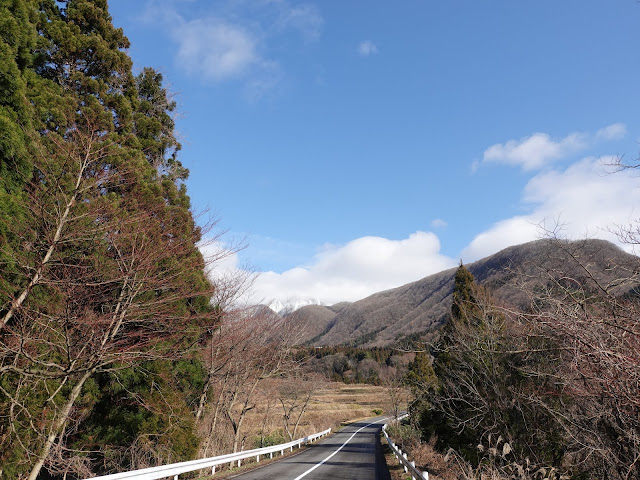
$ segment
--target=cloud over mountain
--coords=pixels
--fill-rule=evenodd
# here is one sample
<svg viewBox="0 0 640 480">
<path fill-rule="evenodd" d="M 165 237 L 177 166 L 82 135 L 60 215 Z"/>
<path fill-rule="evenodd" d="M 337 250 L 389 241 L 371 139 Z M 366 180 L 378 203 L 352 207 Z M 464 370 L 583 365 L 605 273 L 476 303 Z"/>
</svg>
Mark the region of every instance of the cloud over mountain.
<svg viewBox="0 0 640 480">
<path fill-rule="evenodd" d="M 281 273 L 271 272 L 264 272 L 256 280 L 255 291 L 266 300 L 277 298 L 306 298 L 311 296 L 328 305 L 339 301 L 360 299 L 374 292 L 401 285 L 455 265 L 455 260 L 440 253 L 440 242 L 435 234 L 428 232 L 417 232 L 402 240 L 392 240 L 380 237 L 364 237 L 353 240 L 344 245 L 326 245 L 316 255 L 311 265 L 297 267 Z"/>
<path fill-rule="evenodd" d="M 638 179 L 629 170 L 609 175 L 605 165 L 615 157 L 597 159 L 589 157 L 575 163 L 563 170 L 557 169 L 538 174 L 530 179 L 525 188 L 522 197 L 522 203 L 531 212 L 499 221 L 483 232 L 479 233 L 462 252 L 462 259 L 471 261 L 484 257 L 510 245 L 521 243 L 538 238 L 544 233 L 544 229 L 552 230 L 561 229 L 561 234 L 572 238 L 595 237 L 619 243 L 617 237 L 608 230 L 618 225 L 627 225 L 640 215 L 638 211 L 634 210 L 634 205 L 640 205 L 640 190 L 637 185 Z"/>
</svg>

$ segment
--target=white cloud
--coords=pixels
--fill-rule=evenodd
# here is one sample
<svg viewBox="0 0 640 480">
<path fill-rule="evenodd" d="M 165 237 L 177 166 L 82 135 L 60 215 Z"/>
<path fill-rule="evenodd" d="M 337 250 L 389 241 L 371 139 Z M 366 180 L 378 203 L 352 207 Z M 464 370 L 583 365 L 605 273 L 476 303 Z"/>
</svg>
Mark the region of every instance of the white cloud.
<svg viewBox="0 0 640 480">
<path fill-rule="evenodd" d="M 173 29 L 172 35 L 178 44 L 177 63 L 182 66 L 191 74 L 202 74 L 206 80 L 220 81 L 246 74 L 252 66 L 259 65 L 262 61 L 257 51 L 256 39 L 247 31 L 236 25 L 228 24 L 214 18 L 186 21 L 182 20 L 181 25 Z"/>
<path fill-rule="evenodd" d="M 626 128 L 624 124 L 616 123 L 603 128 L 592 134 L 581 132 L 573 133 L 559 140 L 555 140 L 545 133 L 536 133 L 518 140 L 510 140 L 503 144 L 499 143 L 491 146 L 484 151 L 482 164 L 499 164 L 520 167 L 525 171 L 530 171 L 542 168 L 558 160 L 566 158 L 583 151 L 598 141 L 608 141 L 622 138 L 626 133 Z M 472 167 L 473 171 L 479 167 L 477 163 Z"/>
<path fill-rule="evenodd" d="M 456 265 L 454 260 L 441 254 L 439 239 L 434 233 L 417 232 L 402 240 L 391 240 L 380 237 L 361 237 L 341 246 L 326 245 L 316 256 L 312 265 L 290 269 L 282 273 L 264 272 L 256 280 L 254 298 L 259 301 L 281 299 L 301 299 L 316 298 L 326 304 L 358 300 L 376 292 L 405 284 Z"/>
<path fill-rule="evenodd" d="M 495 223 L 490 229 L 477 235 L 467 247 L 462 252 L 460 256 L 465 263 L 469 263 L 497 252 L 506 247 L 527 242 L 539 238 L 539 230 L 533 221 L 527 216 L 518 216 Z"/>
<path fill-rule="evenodd" d="M 308 4 L 298 5 L 294 7 L 285 2 L 279 2 L 280 11 L 278 20 L 276 22 L 279 29 L 284 30 L 291 28 L 299 31 L 309 41 L 315 41 L 319 39 L 324 24 L 324 20 L 320 12 L 316 6 Z"/>
<path fill-rule="evenodd" d="M 476 236 L 462 252 L 462 257 L 465 262 L 473 261 L 496 252 L 505 247 L 539 238 L 542 233 L 539 225 L 546 224 L 546 228 L 553 229 L 557 222 L 562 228 L 562 234 L 570 238 L 580 238 L 593 236 L 617 243 L 617 237 L 606 230 L 617 225 L 626 225 L 636 217 L 640 216 L 640 212 L 634 210 L 634 206 L 640 205 L 640 191 L 637 178 L 627 171 L 611 175 L 606 174 L 603 164 L 614 157 L 597 159 L 590 157 L 575 163 L 564 170 L 554 170 L 536 175 L 527 183 L 521 200 L 532 211 L 527 214 L 513 217 L 496 223 L 492 227 Z"/>
<path fill-rule="evenodd" d="M 358 53 L 363 56 L 368 56 L 379 53 L 378 52 L 378 50 L 376 46 L 372 41 L 366 40 L 367 41 L 362 41 L 358 46 Z"/>
<path fill-rule="evenodd" d="M 205 270 L 209 278 L 213 280 L 217 278 L 226 276 L 235 272 L 242 270 L 239 265 L 238 254 L 220 241 L 216 240 L 209 241 L 204 239 L 197 245 L 204 259 L 206 265 Z"/>
<path fill-rule="evenodd" d="M 437 218 L 437 219 L 432 220 L 431 224 L 433 228 L 443 228 L 447 227 L 448 223 L 445 220 Z"/>
<path fill-rule="evenodd" d="M 510 140 L 503 144 L 495 144 L 485 150 L 482 162 L 501 164 L 512 166 L 520 166 L 523 170 L 528 171 L 541 168 L 551 162 L 580 151 L 586 147 L 586 137 L 582 134 L 574 133 L 556 142 L 546 133 L 536 133 L 528 137 L 518 140 Z"/>
<path fill-rule="evenodd" d="M 212 302 L 223 306 L 227 308 L 248 303 L 256 276 L 252 269 L 245 265 L 240 265 L 236 247 L 226 245 L 217 239 L 211 240 L 205 238 L 197 245 L 203 256 L 205 264 L 205 274 L 215 287 Z"/>
<path fill-rule="evenodd" d="M 276 0 L 224 2 L 214 10 L 205 6 L 198 18 L 187 18 L 180 7 L 180 2 L 169 0 L 149 0 L 144 17 L 145 22 L 156 25 L 169 33 L 177 47 L 175 63 L 191 75 L 205 81 L 216 82 L 239 80 L 245 84 L 252 99 L 274 88 L 282 78 L 282 68 L 278 60 L 267 55 L 270 45 L 277 37 L 293 31 L 304 37 L 306 41 L 316 41 L 320 36 L 323 24 L 323 18 L 318 8 L 310 4 L 291 5 L 287 0 Z"/>
<path fill-rule="evenodd" d="M 596 139 L 607 140 L 615 140 L 623 138 L 627 133 L 627 129 L 625 124 L 619 123 L 615 123 L 599 130 L 596 134 Z"/>
</svg>

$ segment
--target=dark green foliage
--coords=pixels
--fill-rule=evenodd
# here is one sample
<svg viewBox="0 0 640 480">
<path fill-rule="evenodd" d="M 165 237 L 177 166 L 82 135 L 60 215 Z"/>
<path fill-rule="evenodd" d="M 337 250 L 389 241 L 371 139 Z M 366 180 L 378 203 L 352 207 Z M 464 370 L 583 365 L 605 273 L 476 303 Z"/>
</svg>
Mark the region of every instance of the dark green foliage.
<svg viewBox="0 0 640 480">
<path fill-rule="evenodd" d="M 35 16 L 28 3 L 22 0 L 0 1 L 0 298 L 4 298 L 11 290 L 10 284 L 15 281 L 16 267 L 11 260 L 13 248 L 19 248 L 20 238 L 6 226 L 12 222 L 22 221 L 28 214 L 22 205 L 26 195 L 24 188 L 26 182 L 31 176 L 32 166 L 29 159 L 31 139 L 30 135 L 33 113 L 27 97 L 28 69 L 32 63 L 32 49 L 37 37 L 33 21 Z"/>
<path fill-rule="evenodd" d="M 411 382 L 417 371 L 427 371 L 428 364 L 423 356 L 417 356 L 408 376 L 416 399 L 412 413 L 416 424 L 420 425 L 425 439 L 436 437 L 438 447 L 442 449 L 453 447 L 476 466 L 490 447 L 490 439 L 501 436 L 510 446 L 512 457 L 523 461 L 525 457 L 539 464 L 559 466 L 562 461 L 565 443 L 561 430 L 549 412 L 550 408 L 531 399 L 534 393 L 543 389 L 552 394 L 561 395 L 552 381 L 553 359 L 557 354 L 552 343 L 536 337 L 529 340 L 520 333 L 519 326 L 506 318 L 495 305 L 495 301 L 486 290 L 476 285 L 471 274 L 461 265 L 456 274 L 454 300 L 449 321 L 441 330 L 440 338 L 435 344 L 432 352 L 435 358 L 433 367 L 437 380 L 420 388 L 415 387 L 416 382 Z M 551 402 L 564 399 L 550 395 Z"/>
<path fill-rule="evenodd" d="M 410 387 L 415 398 L 420 398 L 427 392 L 432 389 L 437 385 L 437 379 L 431 364 L 430 355 L 424 351 L 420 351 L 416 353 L 413 361 L 409 363 L 406 381 L 407 385 Z"/>
<path fill-rule="evenodd" d="M 475 286 L 475 282 L 473 276 L 465 266 L 461 262 L 456 272 L 454 279 L 453 302 L 452 301 L 451 314 L 452 318 L 461 321 L 467 321 L 473 318 L 473 314 L 472 310 L 476 303 L 474 290 Z"/>
<path fill-rule="evenodd" d="M 166 186 L 175 188 L 175 182 L 179 180 L 186 180 L 189 171 L 183 167 L 177 158 L 177 154 L 181 147 L 174 134 L 174 123 L 171 113 L 176 109 L 176 102 L 170 99 L 166 88 L 162 87 L 162 75 L 150 68 L 145 68 L 135 79 L 138 95 L 138 105 L 134 115 L 135 123 L 135 138 L 139 143 L 139 147 L 145 154 L 150 164 L 157 170 L 159 174 L 167 179 Z M 171 197 L 175 197 L 177 193 L 172 193 Z"/>
<path fill-rule="evenodd" d="M 383 347 L 365 348 L 354 346 L 328 346 L 319 348 L 315 347 L 310 347 L 298 350 L 298 360 L 307 362 L 311 356 L 315 359 L 312 363 L 315 370 L 326 375 L 330 380 L 347 383 L 367 383 L 375 385 L 380 385 L 379 367 L 390 365 L 392 355 L 399 353 L 392 349 Z"/>
<path fill-rule="evenodd" d="M 112 469 L 137 464 L 190 458 L 198 448 L 193 413 L 203 381 L 203 365 L 188 352 L 213 317 L 209 303 L 211 287 L 204 274 L 204 262 L 195 244 L 202 234 L 193 219 L 184 181 L 189 173 L 176 156 L 181 147 L 175 136 L 172 115 L 176 107 L 157 72 L 147 68 L 134 78 L 127 37 L 112 25 L 105 0 L 0 0 L 0 298 L 0 462 L 3 478 L 16 478 L 39 472 L 42 465 L 49 475 L 87 475 L 97 468 Z"/>
<path fill-rule="evenodd" d="M 134 369 L 128 368 L 113 374 L 101 374 L 97 379 L 98 400 L 83 424 L 82 433 L 71 438 L 70 443 L 79 450 L 96 452 L 91 455 L 92 471 L 102 474 L 137 468 L 146 463 L 153 463 L 156 454 L 160 451 L 168 463 L 193 459 L 200 441 L 195 434 L 193 411 L 199 391 L 203 385 L 205 373 L 203 365 L 195 359 L 189 361 L 159 361 L 142 363 Z"/>
<path fill-rule="evenodd" d="M 253 442 L 254 448 L 262 448 L 285 443 L 289 441 L 289 439 L 284 433 L 281 429 L 279 429 L 267 435 L 260 436 L 255 438 Z"/>
</svg>

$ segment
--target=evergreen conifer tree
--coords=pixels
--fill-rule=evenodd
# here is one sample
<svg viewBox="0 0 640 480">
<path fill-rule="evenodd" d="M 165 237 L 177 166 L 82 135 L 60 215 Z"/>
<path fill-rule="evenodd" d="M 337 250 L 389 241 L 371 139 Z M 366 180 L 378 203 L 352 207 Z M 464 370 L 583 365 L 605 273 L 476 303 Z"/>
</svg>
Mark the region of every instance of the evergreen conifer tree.
<svg viewBox="0 0 640 480">
<path fill-rule="evenodd" d="M 104 0 L 4 0 L 0 2 L 0 269 L 2 302 L 0 309 L 0 460 L 3 478 L 36 478 L 44 468 L 51 475 L 92 471 L 91 458 L 75 455 L 65 442 L 94 447 L 81 432 L 82 420 L 97 418 L 90 413 L 116 394 L 109 382 L 128 372 L 131 389 L 143 382 L 136 372 L 140 362 L 178 356 L 198 338 L 201 324 L 210 324 L 214 316 L 208 304 L 212 289 L 204 274 L 204 263 L 196 245 L 202 235 L 192 216 L 184 182 L 188 173 L 177 158 L 180 146 L 175 137 L 172 115 L 175 105 L 162 83 L 162 76 L 148 68 L 134 78 L 130 59 L 123 50 L 130 45 L 122 30 L 114 28 Z M 146 370 L 163 376 L 165 385 L 178 380 L 171 375 L 193 379 L 197 387 L 200 367 L 196 366 L 188 376 L 178 368 L 147 364 Z M 174 444 L 178 456 L 194 450 L 193 423 L 185 422 L 183 447 Z M 132 416 L 130 435 L 163 427 L 159 419 L 137 422 Z"/>
<path fill-rule="evenodd" d="M 453 300 L 451 310 L 451 321 L 463 321 L 468 322 L 474 317 L 474 307 L 476 303 L 475 292 L 476 287 L 474 278 L 470 271 L 465 267 L 461 261 L 454 277 L 454 288 L 452 296 Z"/>
</svg>

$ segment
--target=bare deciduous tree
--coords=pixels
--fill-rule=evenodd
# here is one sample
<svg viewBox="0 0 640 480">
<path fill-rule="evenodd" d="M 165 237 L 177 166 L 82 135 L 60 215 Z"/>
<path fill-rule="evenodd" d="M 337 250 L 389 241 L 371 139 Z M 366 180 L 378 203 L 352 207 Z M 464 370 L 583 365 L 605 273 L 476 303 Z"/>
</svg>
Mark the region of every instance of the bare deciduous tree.
<svg viewBox="0 0 640 480">
<path fill-rule="evenodd" d="M 612 254 L 610 249 L 595 250 L 579 242 L 567 242 L 557 238 L 553 240 L 560 258 L 565 260 L 554 268 L 546 268 L 543 273 L 546 283 L 545 287 L 534 292 L 531 313 L 524 316 L 527 322 L 536 324 L 541 333 L 557 343 L 562 354 L 561 378 L 557 379 L 563 386 L 563 392 L 572 399 L 563 409 L 548 409 L 566 430 L 575 451 L 591 461 L 601 474 L 625 479 L 640 475 L 640 305 L 640 262 L 620 264 L 614 257 L 601 258 Z M 594 266 L 604 262 L 609 264 L 606 280 Z M 550 404 L 541 401 L 541 406 Z"/>
<path fill-rule="evenodd" d="M 207 432 L 202 449 L 203 455 L 208 455 L 213 447 L 215 433 L 219 427 L 220 418 L 225 418 L 231 428 L 233 439 L 229 448 L 236 452 L 241 443 L 244 422 L 248 413 L 255 408 L 254 398 L 259 384 L 266 379 L 286 374 L 295 362 L 292 362 L 292 350 L 302 336 L 299 326 L 289 320 L 281 318 L 263 307 L 252 307 L 245 310 L 238 310 L 226 313 L 217 334 L 217 340 L 210 350 L 209 367 L 210 379 L 205 386 L 206 390 L 201 398 L 215 398 L 213 402 L 204 400 L 200 423 Z"/>
<path fill-rule="evenodd" d="M 126 151 L 112 144 L 107 134 L 88 123 L 66 131 L 64 136 L 50 135 L 49 150 L 41 155 L 30 189 L 30 205 L 33 215 L 29 224 L 17 226 L 25 233 L 25 251 L 14 254 L 15 263 L 23 274 L 22 287 L 3 311 L 0 368 L 9 379 L 1 389 L 7 404 L 9 432 L 1 440 L 23 445 L 26 460 L 33 466 L 29 478 L 34 480 L 47 461 L 55 468 L 56 457 L 50 454 L 72 421 L 79 418 L 78 403 L 82 402 L 83 388 L 95 374 L 127 366 L 138 360 L 166 357 L 184 349 L 198 338 L 201 326 L 215 322 L 215 312 L 206 307 L 214 289 L 202 277 L 203 261 L 195 246 L 202 231 L 194 225 L 190 212 L 181 207 L 168 206 L 162 196 L 146 191 L 138 173 L 126 165 Z"/>
<path fill-rule="evenodd" d="M 406 366 L 398 365 L 394 366 L 382 367 L 380 377 L 381 384 L 386 390 L 389 402 L 391 414 L 395 417 L 397 417 L 403 405 L 406 407 L 409 397 L 409 393 L 406 388 L 405 383 L 405 379 L 407 371 Z"/>
<path fill-rule="evenodd" d="M 284 430 L 292 441 L 295 438 L 302 418 L 315 392 L 319 389 L 323 387 L 324 381 L 321 375 L 316 374 L 306 373 L 297 369 L 280 383 L 278 395 L 278 399 L 281 405 Z"/>
</svg>

